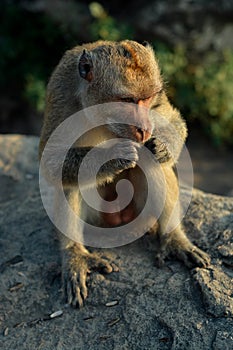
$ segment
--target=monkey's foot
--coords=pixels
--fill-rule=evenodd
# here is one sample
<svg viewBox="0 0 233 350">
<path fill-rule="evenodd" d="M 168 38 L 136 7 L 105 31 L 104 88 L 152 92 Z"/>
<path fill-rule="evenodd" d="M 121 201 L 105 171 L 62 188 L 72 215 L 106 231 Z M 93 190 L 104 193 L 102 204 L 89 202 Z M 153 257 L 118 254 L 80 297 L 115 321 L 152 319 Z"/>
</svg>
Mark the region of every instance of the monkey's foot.
<svg viewBox="0 0 233 350">
<path fill-rule="evenodd" d="M 156 265 L 161 267 L 164 263 L 165 258 L 169 255 L 171 255 L 175 257 L 179 260 L 183 261 L 185 265 L 189 268 L 200 267 L 206 267 L 210 265 L 210 259 L 209 255 L 190 242 L 180 245 L 172 244 L 175 242 L 171 242 L 168 247 L 162 247 L 162 248 L 156 255 Z"/>
<path fill-rule="evenodd" d="M 210 265 L 210 259 L 209 255 L 196 246 L 192 244 L 190 244 L 190 246 L 184 249 L 179 249 L 179 250 L 175 252 L 176 257 L 180 260 L 184 262 L 184 263 L 188 268 L 199 267 L 204 267 L 204 268 Z"/>
<path fill-rule="evenodd" d="M 74 307 L 82 307 L 84 301 L 87 297 L 88 293 L 87 286 L 87 279 L 88 275 L 93 271 L 98 271 L 102 273 L 110 273 L 113 271 L 119 271 L 115 264 L 110 264 L 107 260 L 102 258 L 93 252 L 88 254 L 84 254 L 77 256 L 72 256 L 69 261 L 64 268 L 63 275 L 63 280 L 65 296 L 68 303 L 69 304 Z"/>
</svg>

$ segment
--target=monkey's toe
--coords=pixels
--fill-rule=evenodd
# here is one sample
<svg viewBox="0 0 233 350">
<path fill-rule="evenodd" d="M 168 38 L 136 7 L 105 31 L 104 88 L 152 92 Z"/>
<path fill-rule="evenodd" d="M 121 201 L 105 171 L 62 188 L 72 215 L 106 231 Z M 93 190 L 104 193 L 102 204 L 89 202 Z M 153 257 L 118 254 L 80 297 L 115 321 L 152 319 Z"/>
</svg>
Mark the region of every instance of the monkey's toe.
<svg viewBox="0 0 233 350">
<path fill-rule="evenodd" d="M 89 259 L 90 263 L 89 266 L 91 271 L 92 270 L 97 271 L 101 273 L 108 273 L 115 272 L 119 271 L 118 267 L 113 263 L 108 260 L 107 258 L 103 258 L 100 256 L 96 254 L 92 253 Z"/>
<path fill-rule="evenodd" d="M 158 253 L 155 257 L 155 266 L 159 268 L 163 267 L 165 264 L 165 260 L 164 262 L 165 257 L 164 257 L 159 254 Z"/>
<path fill-rule="evenodd" d="M 88 269 L 81 269 L 76 272 L 71 273 L 71 272 L 68 273 L 65 280 L 65 293 L 68 304 L 76 308 L 77 307 L 82 307 L 84 301 L 87 297 L 88 293 L 87 289 L 86 282 L 88 271 Z"/>
<path fill-rule="evenodd" d="M 194 245 L 189 245 L 191 246 L 186 249 L 178 251 L 176 255 L 178 259 L 183 261 L 185 265 L 189 268 L 199 267 L 203 267 L 205 268 L 209 266 L 211 261 L 209 255 Z"/>
<path fill-rule="evenodd" d="M 190 261 L 191 259 L 193 261 L 195 266 L 201 267 L 205 267 L 204 268 L 209 266 L 211 262 L 210 256 L 208 254 L 197 247 L 195 246 L 194 245 L 190 254 L 189 252 L 190 257 Z"/>
<path fill-rule="evenodd" d="M 190 243 L 181 247 L 180 245 L 179 249 L 176 245 L 176 247 L 170 247 L 166 249 L 162 249 L 156 254 L 155 259 L 155 266 L 160 267 L 164 266 L 164 260 L 170 256 L 172 256 L 176 258 L 184 263 L 186 267 L 191 268 L 189 269 L 196 267 L 201 267 L 205 268 L 209 266 L 211 262 L 211 260 L 208 254 L 203 251 L 196 246 Z"/>
</svg>

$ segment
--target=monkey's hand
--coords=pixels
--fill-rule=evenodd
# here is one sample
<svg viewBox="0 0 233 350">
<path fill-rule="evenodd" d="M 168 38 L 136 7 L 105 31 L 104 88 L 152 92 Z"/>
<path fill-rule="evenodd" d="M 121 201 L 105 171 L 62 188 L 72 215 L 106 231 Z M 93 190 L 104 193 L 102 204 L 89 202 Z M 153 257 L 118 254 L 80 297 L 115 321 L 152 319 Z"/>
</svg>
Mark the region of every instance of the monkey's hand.
<svg viewBox="0 0 233 350">
<path fill-rule="evenodd" d="M 172 158 L 172 156 L 168 149 L 167 145 L 158 138 L 154 137 L 153 137 L 143 144 L 155 155 L 156 160 L 160 163 L 164 163 L 168 161 Z"/>
<path fill-rule="evenodd" d="M 87 279 L 89 274 L 93 271 L 98 271 L 102 273 L 110 273 L 113 271 L 119 271 L 115 264 L 109 264 L 108 260 L 101 258 L 97 253 L 89 253 L 87 254 L 69 254 L 68 258 L 63 265 L 63 285 L 66 299 L 69 304 L 74 307 L 82 307 L 84 301 L 87 297 L 88 293 L 87 288 Z"/>
<path fill-rule="evenodd" d="M 130 140 L 126 139 L 119 139 L 119 142 L 117 139 L 117 143 L 112 146 L 108 151 L 108 159 L 112 159 L 106 163 L 106 168 L 121 172 L 122 171 L 130 168 L 134 168 L 139 158 L 138 154 L 138 150 L 140 146 L 139 144 Z M 105 166 L 104 164 L 103 169 Z"/>
</svg>

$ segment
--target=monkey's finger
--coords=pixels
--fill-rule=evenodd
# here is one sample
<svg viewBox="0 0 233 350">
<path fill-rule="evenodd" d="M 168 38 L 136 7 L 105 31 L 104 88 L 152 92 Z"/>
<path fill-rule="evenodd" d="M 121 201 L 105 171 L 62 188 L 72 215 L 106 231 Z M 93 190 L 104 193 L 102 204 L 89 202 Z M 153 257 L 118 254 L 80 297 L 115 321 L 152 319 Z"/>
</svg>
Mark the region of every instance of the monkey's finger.
<svg viewBox="0 0 233 350">
<path fill-rule="evenodd" d="M 114 156 L 121 159 L 126 159 L 132 161 L 138 161 L 139 158 L 138 153 L 138 149 L 140 145 L 130 140 L 126 140 L 119 142 L 114 148 Z"/>
<path fill-rule="evenodd" d="M 83 300 L 80 289 L 78 285 L 75 285 L 73 289 L 73 296 L 72 303 L 71 305 L 76 308 L 77 307 L 81 308 L 83 305 Z"/>
<path fill-rule="evenodd" d="M 178 259 L 184 262 L 184 263 L 188 268 L 201 267 L 207 267 L 210 263 L 210 258 L 208 254 L 202 251 L 202 250 L 195 246 L 192 246 L 185 250 L 186 249 L 180 250 L 175 254 Z"/>
<path fill-rule="evenodd" d="M 165 260 L 165 256 L 161 255 L 163 254 L 158 253 L 157 255 L 156 253 L 155 260 L 155 266 L 159 268 L 163 267 L 165 263 L 164 260 Z"/>
<path fill-rule="evenodd" d="M 73 274 L 67 279 L 66 286 L 66 295 L 68 304 L 69 304 L 74 307 L 79 307 L 79 308 L 83 306 L 83 302 L 87 297 L 88 291 L 87 293 L 86 281 L 86 277 L 87 273 L 82 269 L 77 273 Z"/>
<path fill-rule="evenodd" d="M 96 266 L 98 271 L 105 273 L 110 273 L 114 270 L 113 269 L 110 263 L 102 259 L 98 262 L 98 265 Z"/>
<path fill-rule="evenodd" d="M 120 269 L 119 268 L 116 264 L 111 262 L 111 266 L 113 270 L 113 272 L 119 272 Z"/>
<path fill-rule="evenodd" d="M 81 295 L 80 290 L 76 282 L 75 282 L 73 279 L 73 278 L 68 280 L 66 285 L 67 299 L 68 304 L 74 307 L 82 307 L 83 305 L 83 301 Z"/>
<path fill-rule="evenodd" d="M 192 251 L 188 254 L 191 260 L 194 262 L 195 266 L 202 267 L 206 268 L 207 267 L 209 266 L 211 261 L 209 255 L 197 247 L 194 246 L 192 249 Z"/>
<path fill-rule="evenodd" d="M 90 262 L 91 260 L 91 266 L 92 270 L 96 270 L 100 272 L 107 273 L 111 273 L 113 270 L 113 268 L 110 263 L 106 260 L 102 258 L 94 256 L 95 257 L 91 257 Z"/>
<path fill-rule="evenodd" d="M 195 262 L 191 258 L 188 253 L 189 252 L 184 250 L 180 250 L 175 253 L 176 258 L 184 263 L 186 267 L 188 267 L 190 269 L 194 267 L 195 266 Z"/>
<path fill-rule="evenodd" d="M 105 273 L 118 272 L 119 270 L 118 266 L 115 264 L 111 262 L 111 263 L 107 261 L 106 262 L 103 258 L 103 261 L 100 263 L 99 268 L 103 273 Z"/>
<path fill-rule="evenodd" d="M 137 164 L 136 161 L 127 160 L 123 159 L 120 159 L 120 162 L 122 170 L 130 169 L 134 168 Z"/>
<path fill-rule="evenodd" d="M 72 305 L 73 295 L 72 289 L 72 285 L 71 281 L 67 281 L 65 289 L 67 301 L 69 305 Z"/>
<path fill-rule="evenodd" d="M 78 294 L 80 293 L 80 297 L 82 298 L 82 301 L 86 299 L 88 295 L 88 292 L 86 284 L 87 275 L 88 269 L 81 269 L 78 275 L 77 281 L 77 285 L 79 289 Z"/>
<path fill-rule="evenodd" d="M 166 162 L 171 159 L 171 155 L 170 154 L 167 150 L 168 149 L 164 150 L 163 150 L 159 152 L 157 152 L 156 148 L 155 151 L 154 150 L 156 156 L 157 162 L 158 160 L 161 164 L 162 163 Z"/>
<path fill-rule="evenodd" d="M 102 255 L 97 257 L 100 258 L 105 265 L 106 263 L 110 265 L 111 265 L 112 269 L 111 273 L 112 272 L 119 272 L 119 267 L 113 262 L 112 261 L 110 257 L 106 254 L 107 255 Z"/>
</svg>

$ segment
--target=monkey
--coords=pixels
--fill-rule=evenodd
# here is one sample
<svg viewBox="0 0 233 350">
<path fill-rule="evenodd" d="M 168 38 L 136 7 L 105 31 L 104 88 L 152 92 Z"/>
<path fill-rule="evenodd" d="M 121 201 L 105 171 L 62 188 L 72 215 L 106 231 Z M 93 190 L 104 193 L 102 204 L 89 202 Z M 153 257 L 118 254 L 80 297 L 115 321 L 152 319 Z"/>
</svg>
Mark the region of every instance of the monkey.
<svg viewBox="0 0 233 350">
<path fill-rule="evenodd" d="M 125 109 L 124 118 L 130 123 L 115 121 L 113 116 L 113 123 L 99 126 L 87 133 L 73 144 L 67 152 L 62 169 L 62 184 L 67 201 L 74 212 L 80 214 L 85 206 L 85 219 L 104 228 L 120 227 L 131 222 L 138 216 L 146 200 L 145 179 L 137 163 L 139 159 L 142 146 L 148 150 L 151 159 L 145 165 L 153 171 L 158 163 L 161 168 L 165 183 L 166 191 L 163 208 L 160 216 L 153 218 L 149 224 L 148 231 L 156 231 L 160 248 L 155 255 L 156 264 L 161 267 L 168 256 L 173 255 L 190 268 L 194 266 L 206 267 L 210 262 L 209 255 L 193 244 L 186 235 L 180 222 L 169 232 L 167 227 L 175 205 L 179 200 L 179 191 L 177 178 L 174 169 L 187 136 L 186 124 L 180 113 L 169 101 L 165 89 L 157 58 L 151 45 L 146 42 L 140 43 L 130 40 L 116 41 L 98 41 L 77 46 L 66 52 L 52 74 L 47 87 L 45 114 L 40 138 L 39 153 L 40 160 L 51 135 L 58 126 L 73 114 L 86 108 L 111 102 L 123 104 Z M 87 276 L 93 269 L 104 273 L 109 273 L 117 270 L 117 266 L 93 251 L 88 250 L 86 246 L 61 234 L 62 268 L 62 278 L 64 291 L 68 304 L 74 307 L 82 307 L 88 294 L 87 285 Z M 78 175 L 81 162 L 94 147 L 99 153 L 109 151 L 113 157 L 101 166 L 95 178 L 95 184 L 85 180 L 96 162 L 95 156 L 86 166 L 84 179 L 89 187 L 96 186 L 103 199 L 109 202 L 110 207 L 117 197 L 116 185 L 120 179 L 127 179 L 133 183 L 135 192 L 132 200 L 124 209 L 118 209 L 114 203 L 112 213 L 96 212 L 94 216 L 89 207 L 82 200 L 78 183 Z M 168 131 L 165 124 L 160 130 L 163 137 L 159 137 L 154 112 L 161 116 L 171 125 L 179 137 L 174 137 L 173 133 Z M 141 123 L 138 128 L 134 123 L 134 108 L 142 107 L 144 112 L 137 117 Z M 118 140 L 107 150 L 99 147 L 100 143 L 113 138 Z M 48 171 L 56 189 L 56 172 L 52 167 Z M 151 194 L 153 207 L 157 202 L 156 192 Z M 67 228 L 72 230 L 73 222 L 67 217 Z M 61 215 L 63 210 L 58 204 L 57 215 Z M 151 177 L 157 187 L 157 175 Z"/>
</svg>

